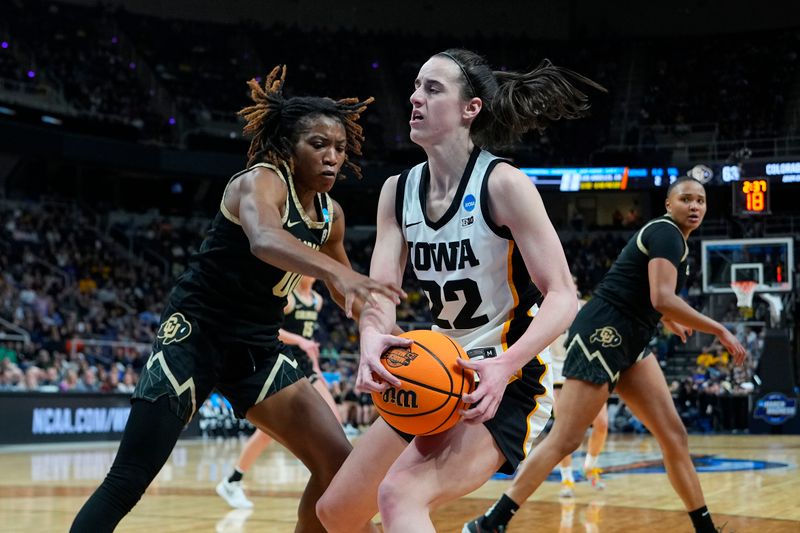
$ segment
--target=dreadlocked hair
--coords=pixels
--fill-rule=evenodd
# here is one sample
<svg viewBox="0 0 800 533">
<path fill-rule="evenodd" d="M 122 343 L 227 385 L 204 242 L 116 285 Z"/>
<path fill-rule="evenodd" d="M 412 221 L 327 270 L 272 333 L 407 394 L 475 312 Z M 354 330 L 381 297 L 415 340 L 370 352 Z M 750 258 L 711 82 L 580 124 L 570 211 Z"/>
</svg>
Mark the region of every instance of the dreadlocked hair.
<svg viewBox="0 0 800 533">
<path fill-rule="evenodd" d="M 362 176 L 360 167 L 350 159 L 350 156 L 362 156 L 361 149 L 364 139 L 362 126 L 358 122 L 361 114 L 375 99 L 371 97 L 362 101 L 357 98 L 348 98 L 337 100 L 325 97 L 297 97 L 285 98 L 282 93 L 286 75 L 286 65 L 278 65 L 269 73 L 262 87 L 256 79 L 252 79 L 247 82 L 253 104 L 240 110 L 237 114 L 245 119 L 244 134 L 252 137 L 248 152 L 248 167 L 259 162 L 267 162 L 279 168 L 283 166 L 294 172 L 293 155 L 293 148 L 303 130 L 314 117 L 327 116 L 339 120 L 345 129 L 347 139 L 344 166 L 351 170 L 359 180 Z"/>
<path fill-rule="evenodd" d="M 449 58 L 459 66 L 464 80 L 461 91 L 462 98 L 467 99 L 478 97 L 483 101 L 483 108 L 471 125 L 471 133 L 476 143 L 482 146 L 505 146 L 517 141 L 525 132 L 535 129 L 542 132 L 550 122 L 562 119 L 575 119 L 588 115 L 589 105 L 587 95 L 573 85 L 570 81 L 576 81 L 603 92 L 608 92 L 604 87 L 574 71 L 553 65 L 547 58 L 534 69 L 527 73 L 499 71 L 492 71 L 486 59 L 474 52 L 462 49 L 450 49 L 437 55 Z"/>
</svg>

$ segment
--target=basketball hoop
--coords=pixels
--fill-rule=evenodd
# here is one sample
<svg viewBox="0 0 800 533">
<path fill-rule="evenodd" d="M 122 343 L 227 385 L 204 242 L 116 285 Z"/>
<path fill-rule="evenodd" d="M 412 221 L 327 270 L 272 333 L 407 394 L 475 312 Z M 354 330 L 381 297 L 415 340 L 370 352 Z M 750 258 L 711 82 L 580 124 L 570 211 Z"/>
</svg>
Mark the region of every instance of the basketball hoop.
<svg viewBox="0 0 800 533">
<path fill-rule="evenodd" d="M 746 319 L 753 317 L 753 308 L 752 306 L 755 288 L 759 285 L 756 281 L 748 280 L 744 281 L 737 281 L 731 282 L 731 288 L 735 294 L 737 299 L 737 305 L 739 308 L 741 316 Z"/>
</svg>

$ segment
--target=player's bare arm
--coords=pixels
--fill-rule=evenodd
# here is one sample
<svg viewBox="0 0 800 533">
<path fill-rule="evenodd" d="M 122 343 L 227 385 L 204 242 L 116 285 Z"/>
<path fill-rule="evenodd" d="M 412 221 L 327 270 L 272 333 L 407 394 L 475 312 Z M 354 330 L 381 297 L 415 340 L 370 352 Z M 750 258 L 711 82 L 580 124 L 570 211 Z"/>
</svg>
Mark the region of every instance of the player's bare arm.
<svg viewBox="0 0 800 533">
<path fill-rule="evenodd" d="M 681 325 L 717 336 L 734 358 L 737 364 L 741 364 L 745 356 L 745 350 L 732 333 L 720 323 L 700 313 L 694 309 L 674 292 L 677 282 L 677 269 L 669 260 L 662 258 L 654 258 L 648 262 L 648 275 L 650 287 L 650 297 L 653 307 L 669 321 L 676 322 Z"/>
<path fill-rule="evenodd" d="M 368 302 L 362 310 L 359 326 L 361 335 L 361 357 L 357 380 L 358 390 L 381 391 L 387 387 L 387 382 L 400 387 L 400 382 L 385 369 L 378 359 L 387 347 L 394 345 L 410 345 L 410 340 L 402 339 L 389 334 L 397 331 L 395 323 L 396 319 L 395 303 L 387 298 L 379 297 Z M 394 210 L 397 176 L 393 176 L 384 183 L 379 200 L 377 219 L 377 235 L 370 266 L 370 277 L 378 282 L 401 286 L 407 256 L 407 245 L 396 220 Z M 374 372 L 382 380 L 375 380 Z"/>
</svg>

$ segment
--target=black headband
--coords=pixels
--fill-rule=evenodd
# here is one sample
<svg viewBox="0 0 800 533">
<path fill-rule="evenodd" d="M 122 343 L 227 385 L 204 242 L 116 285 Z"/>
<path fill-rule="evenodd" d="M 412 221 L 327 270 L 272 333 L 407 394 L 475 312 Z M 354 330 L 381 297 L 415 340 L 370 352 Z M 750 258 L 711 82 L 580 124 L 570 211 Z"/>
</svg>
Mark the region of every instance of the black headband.
<svg viewBox="0 0 800 533">
<path fill-rule="evenodd" d="M 440 52 L 440 54 L 449 58 L 454 62 L 455 62 L 461 71 L 469 86 L 471 90 L 473 97 L 477 97 L 478 96 L 465 69 L 459 61 L 455 57 L 450 54 L 446 52 Z"/>
</svg>

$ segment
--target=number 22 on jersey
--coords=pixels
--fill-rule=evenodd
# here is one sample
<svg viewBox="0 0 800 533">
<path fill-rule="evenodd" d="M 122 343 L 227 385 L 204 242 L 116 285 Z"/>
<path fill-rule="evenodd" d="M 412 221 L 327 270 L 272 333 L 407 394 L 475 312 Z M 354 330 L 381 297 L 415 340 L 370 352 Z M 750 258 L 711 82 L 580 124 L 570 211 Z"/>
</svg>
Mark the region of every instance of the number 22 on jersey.
<svg viewBox="0 0 800 533">
<path fill-rule="evenodd" d="M 474 316 L 475 311 L 479 308 L 483 300 L 477 283 L 471 279 L 453 279 L 445 282 L 443 286 L 432 280 L 420 280 L 421 287 L 426 293 L 431 303 L 431 311 L 434 323 L 442 329 L 473 329 L 490 322 L 486 314 Z M 452 322 L 442 317 L 445 312 L 447 306 L 446 316 L 450 316 L 454 313 L 453 302 L 460 302 L 463 298 L 463 303 Z"/>
</svg>

